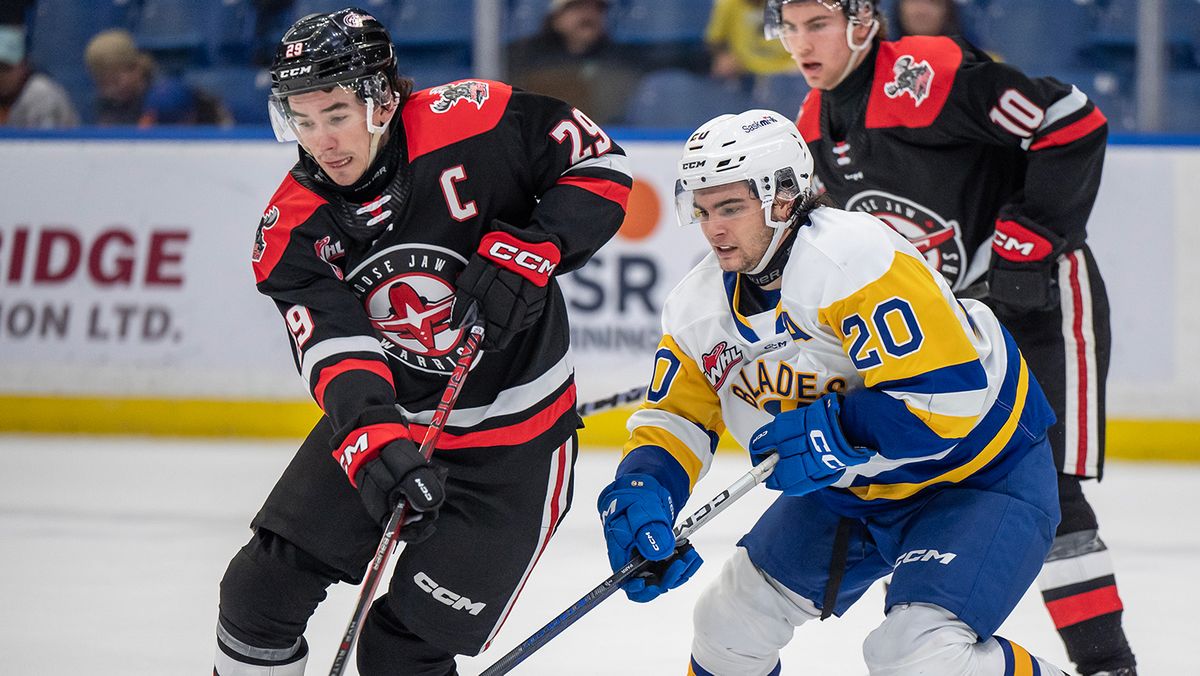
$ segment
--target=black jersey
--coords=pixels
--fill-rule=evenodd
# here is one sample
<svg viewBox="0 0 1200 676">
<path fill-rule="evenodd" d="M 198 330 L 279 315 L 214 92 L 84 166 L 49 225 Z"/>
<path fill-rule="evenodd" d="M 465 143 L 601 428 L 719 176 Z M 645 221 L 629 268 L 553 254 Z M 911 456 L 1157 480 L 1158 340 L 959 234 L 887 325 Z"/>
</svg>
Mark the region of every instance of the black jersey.
<svg viewBox="0 0 1200 676">
<path fill-rule="evenodd" d="M 319 166 L 303 155 L 272 198 L 258 231 L 253 256 L 258 289 L 276 302 L 291 337 L 296 364 L 312 394 L 341 436 L 367 424 L 392 437 L 407 433 L 395 422 L 406 422 L 419 442 L 467 335 L 449 324 L 456 280 L 494 220 L 558 237 L 562 258 L 555 275 L 580 268 L 620 227 L 632 181 L 624 151 L 584 114 L 555 99 L 516 90 L 501 82 L 471 80 L 415 92 L 392 121 L 390 139 L 367 174 L 368 191 L 352 194 L 319 180 Z M 442 449 L 520 444 L 557 425 L 578 426 L 566 309 L 558 284 L 552 280 L 546 309 L 538 322 L 502 351 L 481 353 L 438 445 Z"/>
<path fill-rule="evenodd" d="M 867 59 L 843 83 L 829 91 L 812 90 L 803 105 L 796 123 L 813 154 L 818 182 L 845 209 L 871 212 L 911 240 L 958 291 L 980 279 L 988 267 L 996 221 L 1010 219 L 1035 223 L 1064 239 L 1067 251 L 1084 245 L 1086 224 L 1099 186 L 1107 132 L 1106 118 L 1080 90 L 1051 78 L 1030 78 L 961 41 L 945 37 L 910 37 L 876 45 Z M 1020 248 L 1027 244 L 1013 241 L 1007 245 Z"/>
</svg>

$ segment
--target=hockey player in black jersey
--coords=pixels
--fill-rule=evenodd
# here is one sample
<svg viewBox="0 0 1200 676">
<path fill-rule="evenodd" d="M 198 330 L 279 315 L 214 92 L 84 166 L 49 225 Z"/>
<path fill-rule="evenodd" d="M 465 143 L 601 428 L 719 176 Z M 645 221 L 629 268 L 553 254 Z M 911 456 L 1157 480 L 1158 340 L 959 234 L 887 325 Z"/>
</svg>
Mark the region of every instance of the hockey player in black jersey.
<svg viewBox="0 0 1200 676">
<path fill-rule="evenodd" d="M 1053 621 L 1081 675 L 1135 674 L 1135 661 L 1121 626 L 1122 608 L 1110 559 L 1080 481 L 1102 476 L 1105 424 L 1104 393 L 1110 354 L 1109 310 L 1103 281 L 1086 242 L 1086 225 L 1099 185 L 1107 134 L 1105 116 L 1079 89 L 1051 78 L 1030 78 L 955 37 L 912 37 L 886 42 L 877 3 L 866 0 L 768 0 L 765 21 L 768 37 L 779 37 L 811 87 L 796 124 L 813 153 L 817 177 L 827 192 L 847 210 L 864 210 L 880 218 L 913 242 L 959 293 L 984 298 L 1009 329 L 1052 403 L 1059 422 L 1048 431 L 1058 468 L 1062 521 L 1038 582 Z"/>
<path fill-rule="evenodd" d="M 272 66 L 271 118 L 279 140 L 299 140 L 299 159 L 272 197 L 259 226 L 251 257 L 259 290 L 274 301 L 283 317 L 298 370 L 324 413 L 252 522 L 253 536 L 232 560 L 221 582 L 215 673 L 225 676 L 302 675 L 308 651 L 303 629 L 332 582 L 360 582 L 392 509 L 403 499 L 420 516 L 400 532 L 409 543 L 398 558 L 390 586 L 367 613 L 357 654 L 361 675 L 443 676 L 456 673 L 454 656 L 481 652 L 498 632 L 530 572 L 570 505 L 578 420 L 565 305 L 555 276 L 582 266 L 619 228 L 632 182 L 625 153 L 585 114 L 557 100 L 526 93 L 495 81 L 467 80 L 416 92 L 398 75 L 389 33 L 365 11 L 352 8 L 302 18 L 285 33 Z M 484 346 L 429 463 L 417 451 L 465 337 L 457 322 L 474 302 L 487 320 Z"/>
</svg>

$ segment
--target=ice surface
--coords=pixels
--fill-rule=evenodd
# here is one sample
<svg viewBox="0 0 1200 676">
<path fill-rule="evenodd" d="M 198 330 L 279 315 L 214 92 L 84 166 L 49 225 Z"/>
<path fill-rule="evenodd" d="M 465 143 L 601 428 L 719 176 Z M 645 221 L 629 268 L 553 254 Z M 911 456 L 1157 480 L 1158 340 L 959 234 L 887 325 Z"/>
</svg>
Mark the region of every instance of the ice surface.
<svg viewBox="0 0 1200 676">
<path fill-rule="evenodd" d="M 210 673 L 218 582 L 230 557 L 250 536 L 246 525 L 294 451 L 291 443 L 246 441 L 220 442 L 80 437 L 0 436 L 0 674 L 15 676 L 161 676 Z M 1200 602 L 1200 466 L 1112 463 L 1103 485 L 1086 485 L 1115 562 L 1128 633 L 1144 675 L 1200 673 L 1194 654 L 1195 612 Z M 693 541 L 707 561 L 692 582 L 648 605 L 633 604 L 619 594 L 609 599 L 516 669 L 515 674 L 683 674 L 689 649 L 692 602 L 731 552 L 733 543 L 774 496 L 761 486 L 698 532 Z M 618 461 L 615 452 L 598 449 L 580 454 L 574 505 L 492 648 L 481 656 L 460 661 L 463 676 L 477 674 L 609 575 L 594 500 Z M 804 625 L 783 654 L 785 674 L 864 675 L 860 641 L 882 618 L 882 595 L 877 585 L 844 618 Z M 358 588 L 338 584 L 311 621 L 309 674 L 325 674 L 356 599 Z M 1066 668 L 1064 651 L 1036 592 L 1029 592 L 1001 630 L 1004 635 Z M 746 470 L 744 457 L 720 454 L 687 511 L 713 496 Z"/>
</svg>

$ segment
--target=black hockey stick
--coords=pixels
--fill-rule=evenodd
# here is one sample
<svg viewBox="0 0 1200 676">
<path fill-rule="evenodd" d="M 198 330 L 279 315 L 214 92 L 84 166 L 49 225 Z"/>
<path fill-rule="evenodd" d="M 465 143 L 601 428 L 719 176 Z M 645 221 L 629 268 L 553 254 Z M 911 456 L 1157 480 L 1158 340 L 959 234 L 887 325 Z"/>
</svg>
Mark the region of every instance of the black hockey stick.
<svg viewBox="0 0 1200 676">
<path fill-rule="evenodd" d="M 624 582 L 641 572 L 650 562 L 636 554 L 629 562 L 503 657 L 483 672 L 479 676 L 497 676 L 507 673 L 619 589 Z M 778 455 L 772 454 L 674 528 L 676 547 L 683 545 L 691 535 L 703 525 L 770 475 L 778 460 Z"/>
<path fill-rule="evenodd" d="M 397 543 L 397 537 L 407 515 L 408 505 L 402 501 L 393 512 L 384 530 L 383 535 L 363 583 L 354 613 L 348 625 L 330 670 L 329 676 L 342 676 L 347 665 L 367 611 L 374 598 L 376 590 L 388 561 Z M 437 441 L 453 408 L 479 349 L 484 334 L 483 321 L 476 305 L 472 305 L 465 314 L 463 324 L 469 326 L 468 337 L 430 422 L 420 449 L 425 458 L 429 459 L 435 449 Z"/>
<path fill-rule="evenodd" d="M 585 417 L 592 414 L 638 401 L 643 398 L 649 386 L 640 386 L 616 393 L 607 397 L 583 403 L 577 405 L 577 411 L 580 417 Z"/>
</svg>

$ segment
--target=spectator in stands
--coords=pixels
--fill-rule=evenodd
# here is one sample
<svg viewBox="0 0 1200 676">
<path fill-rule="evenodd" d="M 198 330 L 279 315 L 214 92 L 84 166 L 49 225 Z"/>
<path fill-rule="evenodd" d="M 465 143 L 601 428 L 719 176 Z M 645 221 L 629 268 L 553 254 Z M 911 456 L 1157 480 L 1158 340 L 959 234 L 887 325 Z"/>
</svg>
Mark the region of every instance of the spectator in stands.
<svg viewBox="0 0 1200 676">
<path fill-rule="evenodd" d="M 794 72 L 794 65 L 791 58 L 778 40 L 766 39 L 763 30 L 763 21 L 765 0 L 714 0 L 711 16 L 706 31 L 705 41 L 712 57 L 711 74 L 716 77 L 725 79 L 740 78 L 747 75 L 765 75 Z"/>
<path fill-rule="evenodd" d="M 79 122 L 78 114 L 64 88 L 46 75 L 31 70 L 25 58 L 25 32 L 22 25 L 2 25 L 0 29 L 0 125 L 25 128 L 52 128 L 77 126 Z"/>
<path fill-rule="evenodd" d="M 177 78 L 160 73 L 153 58 L 137 48 L 132 37 L 126 30 L 114 29 L 101 32 L 92 38 L 85 51 L 84 60 L 98 90 L 96 111 L 97 123 L 101 125 L 134 125 L 140 127 L 160 125 L 231 125 L 233 119 L 218 98 L 208 93 L 188 86 Z"/>
<path fill-rule="evenodd" d="M 899 0 L 896 7 L 896 38 L 913 35 L 934 36 L 942 35 L 951 36 L 964 34 L 956 3 L 952 0 Z"/>
<path fill-rule="evenodd" d="M 520 88 L 555 97 L 589 112 L 597 123 L 603 124 L 615 121 L 623 113 L 626 101 L 642 73 L 641 68 L 612 41 L 608 29 L 609 0 L 553 0 L 540 33 L 510 45 L 508 55 L 511 83 Z"/>
</svg>

